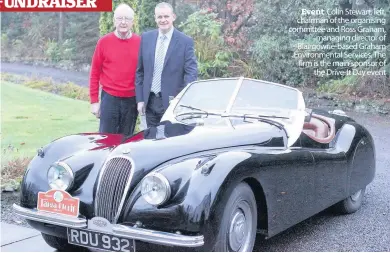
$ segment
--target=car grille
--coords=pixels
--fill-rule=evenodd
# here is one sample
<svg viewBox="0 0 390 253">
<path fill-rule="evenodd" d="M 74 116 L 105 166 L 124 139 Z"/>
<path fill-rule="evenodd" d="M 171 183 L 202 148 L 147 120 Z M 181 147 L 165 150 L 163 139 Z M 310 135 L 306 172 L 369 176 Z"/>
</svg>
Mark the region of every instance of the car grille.
<svg viewBox="0 0 390 253">
<path fill-rule="evenodd" d="M 130 183 L 132 172 L 132 164 L 130 160 L 126 158 L 122 157 L 114 157 L 107 161 L 106 165 L 102 170 L 95 199 L 96 202 L 95 207 L 95 215 L 101 217 L 105 218 L 113 224 L 115 220 L 115 217 L 122 207 L 120 205 L 122 200 L 125 196 L 126 186 Z"/>
</svg>

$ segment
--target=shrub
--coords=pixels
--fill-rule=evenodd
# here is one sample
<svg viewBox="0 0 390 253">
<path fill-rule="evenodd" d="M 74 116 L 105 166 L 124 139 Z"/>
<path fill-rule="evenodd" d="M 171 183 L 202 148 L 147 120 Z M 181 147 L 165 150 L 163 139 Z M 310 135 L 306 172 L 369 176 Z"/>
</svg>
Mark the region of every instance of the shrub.
<svg viewBox="0 0 390 253">
<path fill-rule="evenodd" d="M 258 74 L 263 79 L 268 81 L 277 82 L 283 83 L 287 85 L 296 86 L 302 82 L 302 76 L 298 66 L 297 66 L 295 61 L 290 57 L 289 48 L 289 44 L 285 39 L 273 36 L 264 35 L 260 39 L 256 40 L 250 51 L 252 54 L 252 59 L 257 66 Z"/>
<path fill-rule="evenodd" d="M 5 53 L 6 55 L 7 51 L 7 50 L 9 46 L 9 39 L 7 35 L 8 34 L 2 33 L 1 36 L 1 50 L 2 56 L 3 58 Z"/>
<path fill-rule="evenodd" d="M 360 97 L 383 98 L 390 96 L 390 78 L 385 76 L 361 76 L 353 75 L 337 80 L 331 80 L 323 84 L 318 87 L 318 91 L 323 92 L 354 95 Z"/>
<path fill-rule="evenodd" d="M 74 44 L 75 43 L 73 39 L 66 39 L 63 43 L 60 48 L 61 60 L 65 60 L 70 61 L 72 60 L 76 57 L 75 52 L 75 48 L 76 48 Z"/>
<path fill-rule="evenodd" d="M 229 66 L 229 72 L 231 76 L 243 76 L 249 78 L 257 79 L 261 79 L 261 77 L 259 69 L 257 65 L 254 60 L 250 59 L 249 60 L 245 58 L 235 57 Z"/>
<path fill-rule="evenodd" d="M 1 166 L 1 189 L 4 190 L 12 191 L 14 190 L 18 190 L 19 187 L 23 177 L 25 170 L 30 162 L 32 158 L 23 157 L 23 158 L 18 157 L 11 160 L 10 160 L 3 165 L 5 166 Z"/>
<path fill-rule="evenodd" d="M 143 32 L 151 29 L 156 27 L 156 24 L 154 18 L 154 9 L 157 3 L 162 1 L 156 0 L 140 0 L 141 2 L 139 9 L 139 28 L 140 32 Z"/>
<path fill-rule="evenodd" d="M 71 82 L 59 84 L 54 82 L 51 78 L 47 78 L 43 79 L 44 78 L 31 77 L 27 78 L 27 77 L 10 74 L 4 73 L 1 77 L 2 80 L 8 81 L 20 84 L 33 89 L 37 89 L 48 92 L 74 99 L 86 101 L 89 101 L 89 91 L 88 87 L 83 87 L 75 84 Z"/>
<path fill-rule="evenodd" d="M 358 76 L 352 76 L 352 75 L 339 80 L 332 80 L 320 85 L 317 90 L 321 92 L 336 93 L 340 94 L 349 93 L 353 93 L 356 89 L 356 84 L 358 80 Z"/>
<path fill-rule="evenodd" d="M 89 92 L 88 88 L 80 86 L 70 82 L 69 83 L 56 86 L 60 88 L 60 95 L 71 98 L 79 100 L 89 101 Z"/>
<path fill-rule="evenodd" d="M 204 9 L 206 9 L 218 15 L 215 17 L 223 23 L 222 27 L 222 31 L 224 39 L 226 43 L 237 51 L 246 51 L 248 44 L 248 28 L 255 24 L 255 20 L 253 17 L 254 5 L 256 1 L 254 0 L 200 0 L 200 6 Z"/>
<path fill-rule="evenodd" d="M 26 86 L 30 88 L 37 89 L 49 92 L 53 92 L 55 86 L 52 80 L 53 79 L 44 79 L 34 78 L 35 77 L 27 79 L 22 83 Z"/>
<path fill-rule="evenodd" d="M 198 62 L 199 75 L 204 78 L 219 77 L 227 76 L 228 67 L 232 59 L 233 55 L 224 42 L 221 30 L 221 23 L 216 20 L 216 14 L 212 13 L 208 13 L 204 9 L 191 14 L 185 22 L 179 25 L 179 28 L 184 29 L 182 31 L 194 39 L 195 47 L 195 52 Z"/>
<path fill-rule="evenodd" d="M 61 59 L 61 52 L 60 47 L 57 42 L 56 42 L 53 40 L 48 40 L 46 43 L 46 47 L 45 54 L 48 58 L 51 61 L 56 63 L 60 61 Z"/>
</svg>

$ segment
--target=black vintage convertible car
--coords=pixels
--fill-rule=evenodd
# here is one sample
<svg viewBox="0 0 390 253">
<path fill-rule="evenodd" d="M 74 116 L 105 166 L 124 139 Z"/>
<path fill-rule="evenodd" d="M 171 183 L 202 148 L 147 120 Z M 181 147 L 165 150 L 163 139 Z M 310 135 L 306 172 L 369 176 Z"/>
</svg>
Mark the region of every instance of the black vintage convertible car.
<svg viewBox="0 0 390 253">
<path fill-rule="evenodd" d="M 75 134 L 58 139 L 39 149 L 26 171 L 21 188 L 21 202 L 13 205 L 15 213 L 25 218 L 32 227 L 42 232 L 42 236 L 49 245 L 60 250 L 79 250 L 83 247 L 114 251 L 135 251 L 138 244 L 149 244 L 188 247 L 203 251 L 252 251 L 256 236 L 269 238 L 306 219 L 330 207 L 340 213 L 353 213 L 361 207 L 366 187 L 373 180 L 375 172 L 375 147 L 370 132 L 341 111 L 331 111 L 308 109 L 299 90 L 284 85 L 240 77 L 198 81 L 190 84 L 173 99 L 159 126 L 144 129 L 131 136 L 93 133 Z"/>
</svg>

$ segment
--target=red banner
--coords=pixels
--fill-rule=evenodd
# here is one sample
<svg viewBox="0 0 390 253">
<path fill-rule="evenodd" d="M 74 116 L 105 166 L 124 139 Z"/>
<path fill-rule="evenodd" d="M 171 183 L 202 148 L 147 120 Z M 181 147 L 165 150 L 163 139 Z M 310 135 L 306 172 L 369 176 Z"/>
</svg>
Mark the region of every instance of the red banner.
<svg viewBox="0 0 390 253">
<path fill-rule="evenodd" d="M 0 12 L 112 12 L 112 0 L 0 0 Z"/>
</svg>

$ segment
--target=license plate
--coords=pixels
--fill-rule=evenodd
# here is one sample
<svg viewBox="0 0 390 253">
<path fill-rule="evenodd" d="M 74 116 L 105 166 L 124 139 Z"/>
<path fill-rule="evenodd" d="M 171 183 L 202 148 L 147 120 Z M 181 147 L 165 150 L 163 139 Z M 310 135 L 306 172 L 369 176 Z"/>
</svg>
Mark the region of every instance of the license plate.
<svg viewBox="0 0 390 253">
<path fill-rule="evenodd" d="M 122 238 L 110 234 L 89 230 L 80 229 L 68 228 L 67 232 L 68 236 L 68 243 L 85 247 L 94 248 L 111 251 L 128 251 L 135 252 L 135 244 L 133 239 Z"/>
</svg>

